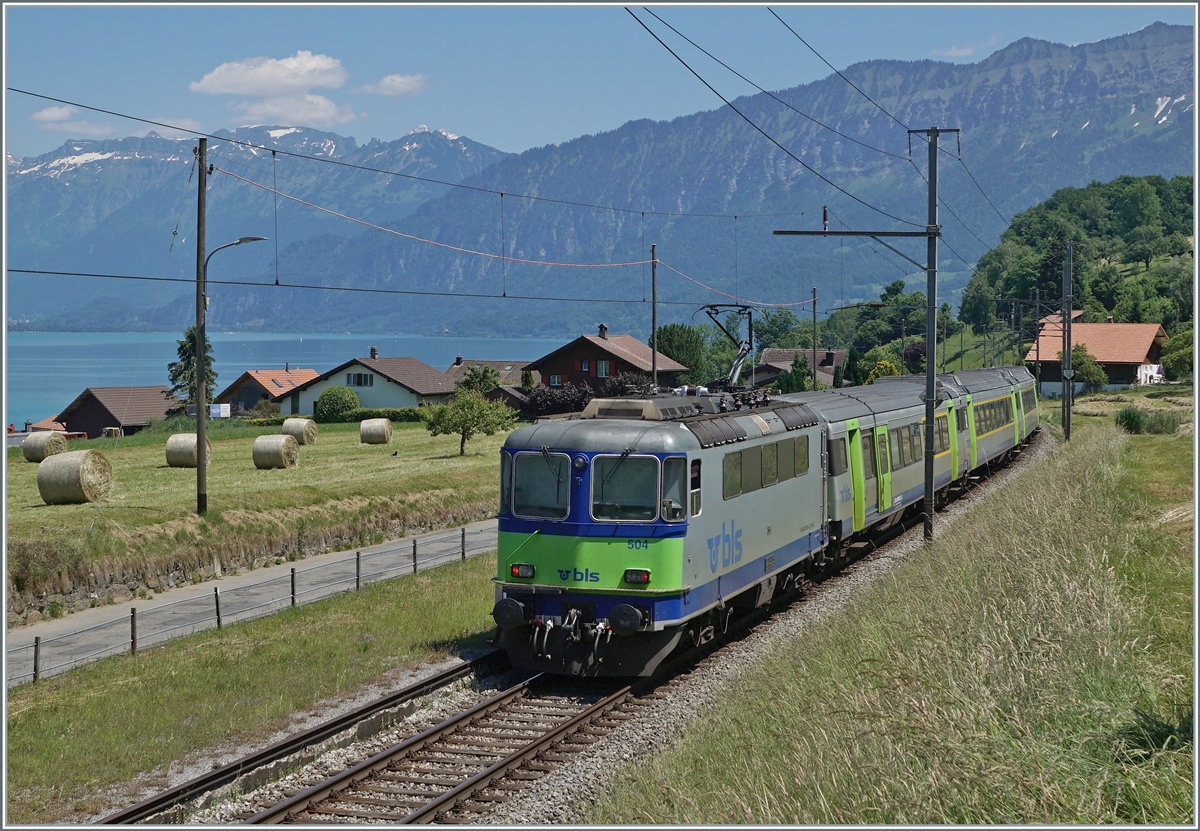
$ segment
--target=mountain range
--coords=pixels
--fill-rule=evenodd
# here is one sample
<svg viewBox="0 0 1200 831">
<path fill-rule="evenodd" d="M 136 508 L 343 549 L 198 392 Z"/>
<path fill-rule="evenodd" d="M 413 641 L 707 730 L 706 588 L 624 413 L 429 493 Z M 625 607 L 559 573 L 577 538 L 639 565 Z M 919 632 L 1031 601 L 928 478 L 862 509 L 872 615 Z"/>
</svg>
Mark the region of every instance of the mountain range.
<svg viewBox="0 0 1200 831">
<path fill-rule="evenodd" d="M 875 242 L 771 235 L 778 228 L 819 229 L 827 205 L 830 229 L 893 230 L 926 225 L 926 140 L 909 130 L 957 128 L 939 140 L 940 297 L 956 305 L 976 260 L 997 242 L 1010 217 L 1063 188 L 1130 175 L 1191 173 L 1194 155 L 1193 28 L 1156 24 L 1135 33 L 1074 47 L 1024 38 L 975 63 L 865 61 L 807 85 L 735 99 L 730 106 L 664 121 L 636 120 L 611 131 L 510 155 L 445 132 L 416 131 L 397 141 L 356 145 L 354 140 L 305 128 L 243 127 L 224 136 L 280 149 L 466 185 L 453 188 L 211 141 L 209 158 L 217 167 L 378 226 L 370 229 L 281 198 L 276 219 L 274 195 L 216 173 L 208 197 L 208 248 L 249 233 L 272 237 L 275 242 L 247 246 L 213 261 L 209 279 L 244 279 L 264 286 L 214 286 L 209 325 L 237 329 L 571 336 L 605 320 L 614 331 L 649 333 L 651 282 L 649 247 L 656 244 L 659 321 L 689 320 L 702 303 L 731 302 L 730 296 L 775 303 L 803 302 L 817 288 L 820 310 L 876 297 L 883 286 L 906 274 L 923 283 L 917 268 Z M 151 138 L 74 142 L 37 159 L 9 159 L 9 267 L 194 277 L 194 180 L 187 191 L 192 142 Z M 9 274 L 9 328 L 182 328 L 194 312 L 194 290 L 78 277 L 65 295 L 53 278 Z M 354 293 L 275 287 L 280 283 L 352 288 Z M 924 260 L 923 242 L 896 242 L 913 260 Z M 609 267 L 574 268 L 537 264 L 547 262 Z M 170 234 L 180 216 L 180 239 Z"/>
</svg>

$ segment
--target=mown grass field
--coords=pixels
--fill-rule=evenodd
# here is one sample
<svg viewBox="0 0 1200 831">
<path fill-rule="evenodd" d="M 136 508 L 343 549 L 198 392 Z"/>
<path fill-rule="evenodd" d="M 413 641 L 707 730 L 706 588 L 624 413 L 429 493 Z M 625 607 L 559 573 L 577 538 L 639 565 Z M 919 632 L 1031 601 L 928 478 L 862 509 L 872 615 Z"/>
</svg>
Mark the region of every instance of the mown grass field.
<svg viewBox="0 0 1200 831">
<path fill-rule="evenodd" d="M 666 753 L 631 768 L 587 818 L 595 824 L 1004 824 L 1195 823 L 1193 779 L 1193 446 L 1191 436 L 1129 436 L 1114 428 L 1111 416 L 1075 420 L 1072 440 L 1040 467 L 973 509 L 970 520 L 948 530 L 820 631 L 785 646 L 740 683 Z"/>
<path fill-rule="evenodd" d="M 354 692 L 391 671 L 446 657 L 465 645 L 478 643 L 495 629 L 490 616 L 495 554 L 484 554 L 461 563 L 364 587 L 362 591 L 286 610 L 274 616 L 201 633 L 134 656 L 119 656 L 9 691 L 6 719 L 8 823 L 20 824 L 74 822 L 130 804 L 130 782 L 137 777 L 227 742 L 258 742 L 289 725 L 291 715 L 327 699 Z M 118 803 L 100 795 L 111 788 Z M 165 788 L 165 777 L 152 782 Z"/>
<path fill-rule="evenodd" d="M 85 576 L 89 571 L 186 570 L 213 560 L 283 545 L 298 553 L 331 537 L 342 538 L 347 546 L 381 541 L 388 532 L 467 521 L 493 511 L 498 497 L 498 449 L 505 435 L 480 436 L 468 443 L 466 456 L 459 456 L 457 436 L 431 437 L 422 424 L 395 424 L 391 445 L 360 445 L 357 424 L 322 424 L 316 444 L 301 447 L 299 466 L 292 469 L 258 470 L 251 461 L 254 437 L 279 431 L 278 427 L 233 427 L 211 431 L 212 458 L 207 470 L 208 514 L 196 515 L 196 469 L 167 467 L 165 456 L 166 432 L 70 443 L 70 450 L 92 448 L 102 451 L 113 466 L 114 491 L 106 502 L 81 505 L 44 505 L 36 485 L 37 465 L 25 461 L 18 448 L 9 449 L 7 506 L 8 566 L 20 588 L 37 586 L 61 573 Z"/>
</svg>

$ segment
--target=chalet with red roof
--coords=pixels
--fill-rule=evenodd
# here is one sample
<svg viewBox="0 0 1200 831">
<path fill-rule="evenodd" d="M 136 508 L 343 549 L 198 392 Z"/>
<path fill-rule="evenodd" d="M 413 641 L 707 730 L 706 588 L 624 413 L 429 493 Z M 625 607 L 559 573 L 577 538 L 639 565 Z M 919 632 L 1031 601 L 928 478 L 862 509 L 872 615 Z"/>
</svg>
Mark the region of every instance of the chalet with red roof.
<svg viewBox="0 0 1200 831">
<path fill-rule="evenodd" d="M 557 387 L 570 383 L 585 384 L 598 392 L 612 376 L 634 372 L 651 374 L 654 354 L 650 347 L 630 335 L 609 335 L 605 325 L 601 323 L 598 335 L 584 335 L 535 361 L 529 363 L 527 368 L 534 372 L 544 386 Z M 656 356 L 659 386 L 675 386 L 677 377 L 689 368 L 660 353 Z"/>
<path fill-rule="evenodd" d="M 1110 381 L 1106 389 L 1115 390 L 1135 385 L 1161 382 L 1163 375 L 1160 361 L 1161 347 L 1168 337 L 1160 324 L 1078 323 L 1073 320 L 1071 330 L 1072 345 L 1085 345 L 1088 351 L 1104 369 Z M 1061 363 L 1064 344 L 1061 314 L 1043 319 L 1038 338 L 1026 355 L 1025 362 L 1040 363 L 1041 394 L 1059 395 L 1062 382 Z M 1077 382 L 1076 392 L 1082 391 L 1082 384 Z"/>
<path fill-rule="evenodd" d="M 314 369 L 304 368 L 295 370 L 249 370 L 241 375 L 231 384 L 215 396 L 213 403 L 231 405 L 231 409 L 235 414 L 251 410 L 260 400 L 276 401 L 285 398 L 299 386 L 318 377 L 318 372 Z"/>
</svg>

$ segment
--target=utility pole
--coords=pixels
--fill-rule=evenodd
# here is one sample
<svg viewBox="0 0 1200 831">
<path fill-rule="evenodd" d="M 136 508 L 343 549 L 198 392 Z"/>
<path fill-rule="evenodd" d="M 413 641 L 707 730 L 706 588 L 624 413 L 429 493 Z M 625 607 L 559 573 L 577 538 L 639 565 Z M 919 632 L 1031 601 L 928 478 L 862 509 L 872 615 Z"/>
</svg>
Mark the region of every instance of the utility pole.
<svg viewBox="0 0 1200 831">
<path fill-rule="evenodd" d="M 205 368 L 206 349 L 205 317 L 206 311 L 205 249 L 206 213 L 207 139 L 200 137 L 197 150 L 199 171 L 198 186 L 196 251 L 196 315 L 194 351 L 197 417 L 197 514 L 205 514 L 207 510 L 206 451 L 206 381 Z"/>
<path fill-rule="evenodd" d="M 934 484 L 933 477 L 936 396 L 936 301 L 937 239 L 941 234 L 941 228 L 938 224 L 938 139 L 941 133 L 959 133 L 957 128 L 930 128 L 923 130 L 910 130 L 909 133 L 924 133 L 929 143 L 928 218 L 925 228 L 919 231 L 829 231 L 775 230 L 772 234 L 783 236 L 868 236 L 927 273 L 926 386 L 923 396 L 926 405 L 925 444 L 925 480 L 924 535 L 927 542 L 933 539 Z M 919 263 L 883 241 L 880 237 L 924 237 L 927 241 L 926 264 Z M 905 335 L 902 318 L 902 346 Z"/>
<path fill-rule="evenodd" d="M 813 286 L 812 293 L 813 302 L 812 306 L 813 328 L 813 352 L 812 375 L 812 388 L 815 392 L 817 388 L 817 289 Z"/>
<path fill-rule="evenodd" d="M 1040 289 L 1035 288 L 1035 309 L 1036 329 L 1034 337 L 1035 341 L 1036 356 L 1035 363 L 1035 388 L 1036 394 L 1040 396 L 1042 394 L 1040 374 L 1041 354 L 1041 318 Z"/>
<path fill-rule="evenodd" d="M 1065 440 L 1070 441 L 1071 423 L 1071 407 L 1074 389 L 1074 373 L 1071 355 L 1072 344 L 1071 337 L 1071 324 L 1073 301 L 1073 241 L 1066 241 L 1067 253 L 1064 263 L 1063 274 L 1063 315 L 1064 325 L 1063 329 L 1064 343 L 1062 365 L 1062 423 Z"/>
<path fill-rule="evenodd" d="M 657 367 L 658 345 L 657 334 L 657 300 L 656 277 L 656 244 L 651 244 L 652 304 L 652 391 L 657 392 L 658 382 Z"/>
</svg>

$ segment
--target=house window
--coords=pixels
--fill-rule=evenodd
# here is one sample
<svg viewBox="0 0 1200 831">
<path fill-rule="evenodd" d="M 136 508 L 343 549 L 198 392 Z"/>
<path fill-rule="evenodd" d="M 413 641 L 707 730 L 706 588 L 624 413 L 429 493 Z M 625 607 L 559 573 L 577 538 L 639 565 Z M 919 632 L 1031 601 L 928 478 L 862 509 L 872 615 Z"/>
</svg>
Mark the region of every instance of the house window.
<svg viewBox="0 0 1200 831">
<path fill-rule="evenodd" d="M 581 360 L 581 370 L 584 372 L 588 372 L 590 368 L 590 360 Z"/>
<path fill-rule="evenodd" d="M 597 364 L 596 375 L 599 378 L 606 378 L 610 377 L 610 361 L 606 360 L 599 360 L 595 363 Z"/>
<path fill-rule="evenodd" d="M 373 373 L 347 373 L 346 378 L 346 386 L 353 387 L 369 387 L 373 386 Z"/>
<path fill-rule="evenodd" d="M 553 374 L 549 376 L 549 386 L 554 387 L 562 387 L 562 376 L 557 374 Z"/>
</svg>

